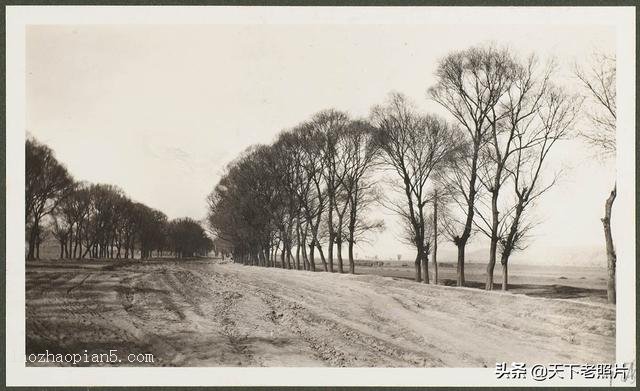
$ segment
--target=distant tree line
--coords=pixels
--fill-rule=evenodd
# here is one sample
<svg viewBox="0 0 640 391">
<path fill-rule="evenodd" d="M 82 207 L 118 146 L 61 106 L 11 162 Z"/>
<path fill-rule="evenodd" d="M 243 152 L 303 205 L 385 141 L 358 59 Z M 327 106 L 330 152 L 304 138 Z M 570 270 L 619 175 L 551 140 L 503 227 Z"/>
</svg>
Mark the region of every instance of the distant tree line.
<svg viewBox="0 0 640 391">
<path fill-rule="evenodd" d="M 32 138 L 27 138 L 26 146 L 25 192 L 27 259 L 40 259 L 40 246 L 47 235 L 51 235 L 59 244 L 59 257 L 69 259 L 94 258 L 134 258 L 137 253 L 141 259 L 160 256 L 191 257 L 197 255 L 205 255 L 212 249 L 213 243 L 199 223 L 189 218 L 182 218 L 169 221 L 164 213 L 128 198 L 123 191 L 112 185 L 83 183 L 75 181 L 64 166 L 56 160 L 54 153 L 49 147 Z"/>
<path fill-rule="evenodd" d="M 283 267 L 316 271 L 316 251 L 322 263 L 323 270 L 345 272 L 345 257 L 350 271 L 354 272 L 354 246 L 357 241 L 364 240 L 367 232 L 381 229 L 383 222 L 367 220 L 365 212 L 377 198 L 376 184 L 369 178 L 378 153 L 374 130 L 366 121 L 352 119 L 346 113 L 334 110 L 325 110 L 290 130 L 283 132 L 273 144 L 251 147 L 229 165 L 227 171 L 208 198 L 209 206 L 209 224 L 218 235 L 233 246 L 235 261 L 254 265 Z"/>
<path fill-rule="evenodd" d="M 508 288 L 508 261 L 514 252 L 525 247 L 528 234 L 535 222 L 529 212 L 538 199 L 556 183 L 558 173 L 546 169 L 550 154 L 557 142 L 571 137 L 583 98 L 568 92 L 559 84 L 555 64 L 542 62 L 534 55 L 522 58 L 509 49 L 486 45 L 453 52 L 440 59 L 435 72 L 436 83 L 427 90 L 427 97 L 449 113 L 449 120 L 430 113 L 421 113 L 405 95 L 393 92 L 385 103 L 372 108 L 368 119 L 354 119 L 344 112 L 333 109 L 321 111 L 292 129 L 283 131 L 272 144 L 253 146 L 231 163 L 209 197 L 209 223 L 214 232 L 232 245 L 236 262 L 316 271 L 316 251 L 325 270 L 343 272 L 344 248 L 346 244 L 350 272 L 354 272 L 353 245 L 384 226 L 381 221 L 371 221 L 366 217 L 374 204 L 393 210 L 401 217 L 404 228 L 402 239 L 415 248 L 415 280 L 430 283 L 428 258 L 431 253 L 437 282 L 437 245 L 439 240 L 448 240 L 458 248 L 457 267 L 457 285 L 464 286 L 465 247 L 475 233 L 484 234 L 490 242 L 485 289 L 493 289 L 493 271 L 498 258 L 503 268 L 502 290 Z M 392 177 L 392 183 L 383 185 L 372 174 L 377 171 Z"/>
</svg>

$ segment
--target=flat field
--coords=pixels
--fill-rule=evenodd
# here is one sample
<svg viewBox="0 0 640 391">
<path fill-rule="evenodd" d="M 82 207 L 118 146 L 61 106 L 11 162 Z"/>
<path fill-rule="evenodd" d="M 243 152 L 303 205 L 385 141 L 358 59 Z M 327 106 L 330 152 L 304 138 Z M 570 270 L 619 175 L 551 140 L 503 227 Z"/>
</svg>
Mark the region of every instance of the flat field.
<svg viewBox="0 0 640 391">
<path fill-rule="evenodd" d="M 513 293 L 520 293 L 535 297 L 558 298 L 600 303 L 607 303 L 606 281 L 607 273 L 606 268 L 569 266 L 513 264 L 509 266 L 509 290 Z M 414 267 L 412 262 L 400 262 L 392 261 L 376 262 L 359 261 L 355 271 L 360 274 L 372 274 L 414 280 Z M 466 286 L 484 289 L 486 276 L 486 264 L 467 262 L 465 266 L 465 272 Z M 456 264 L 441 262 L 438 268 L 439 284 L 453 286 L 456 282 Z M 501 265 L 497 264 L 494 271 L 494 290 L 501 290 L 502 274 Z M 434 280 L 433 264 L 429 263 L 430 281 Z"/>
<path fill-rule="evenodd" d="M 496 362 L 559 363 L 596 363 L 613 361 L 615 345 L 615 307 L 600 303 L 497 292 L 486 292 L 478 289 L 418 284 L 403 278 L 366 274 L 356 275 L 321 273 L 244 266 L 211 259 L 196 260 L 108 261 L 46 261 L 28 262 L 26 268 L 26 353 L 103 353 L 116 349 L 120 358 L 132 353 L 152 353 L 153 363 L 115 363 L 98 365 L 223 366 L 475 367 L 494 367 Z"/>
</svg>

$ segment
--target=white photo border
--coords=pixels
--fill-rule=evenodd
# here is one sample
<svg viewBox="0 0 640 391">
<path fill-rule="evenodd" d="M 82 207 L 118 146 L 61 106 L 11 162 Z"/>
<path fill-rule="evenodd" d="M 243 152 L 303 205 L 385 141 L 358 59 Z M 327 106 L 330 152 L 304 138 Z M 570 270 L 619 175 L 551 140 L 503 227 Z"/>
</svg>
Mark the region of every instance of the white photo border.
<svg viewBox="0 0 640 391">
<path fill-rule="evenodd" d="M 616 343 L 616 362 L 635 362 L 636 353 L 635 186 L 635 7 L 256 7 L 90 6 L 7 6 L 6 14 L 6 245 L 6 386 L 238 386 L 425 386 L 541 386 L 595 386 L 610 385 L 609 380 L 544 381 L 495 379 L 494 368 L 242 368 L 235 367 L 175 368 L 122 367 L 118 368 L 25 367 L 25 270 L 23 241 L 24 205 L 25 77 L 25 27 L 34 24 L 121 24 L 290 24 L 478 24 L 479 19 L 495 25 L 519 24 L 540 25 L 553 24 L 610 25 L 616 28 L 618 118 L 617 161 L 618 213 L 614 222 L 618 257 L 617 282 L 618 289 Z"/>
</svg>

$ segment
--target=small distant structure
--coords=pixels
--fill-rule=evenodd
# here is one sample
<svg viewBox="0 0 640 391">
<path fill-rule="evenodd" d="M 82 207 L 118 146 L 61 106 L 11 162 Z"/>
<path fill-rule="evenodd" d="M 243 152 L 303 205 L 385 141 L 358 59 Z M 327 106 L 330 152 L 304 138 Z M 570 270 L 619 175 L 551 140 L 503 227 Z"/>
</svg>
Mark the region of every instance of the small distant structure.
<svg viewBox="0 0 640 391">
<path fill-rule="evenodd" d="M 397 261 L 401 261 L 401 254 L 397 254 Z"/>
</svg>

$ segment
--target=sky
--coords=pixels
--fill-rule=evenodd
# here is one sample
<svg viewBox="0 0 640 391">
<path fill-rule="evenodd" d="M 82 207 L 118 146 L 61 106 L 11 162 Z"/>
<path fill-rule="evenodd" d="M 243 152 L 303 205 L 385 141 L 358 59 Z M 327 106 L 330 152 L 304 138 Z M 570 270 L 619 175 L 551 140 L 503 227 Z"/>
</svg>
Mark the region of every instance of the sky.
<svg viewBox="0 0 640 391">
<path fill-rule="evenodd" d="M 594 51 L 611 51 L 615 46 L 615 31 L 599 25 L 296 25 L 253 24 L 247 25 L 47 25 L 26 27 L 26 50 L 27 132 L 54 149 L 57 156 L 78 180 L 118 185 L 133 199 L 165 212 L 169 218 L 188 216 L 201 220 L 206 214 L 206 197 L 218 181 L 226 165 L 251 144 L 272 142 L 279 132 L 309 118 L 313 113 L 330 107 L 346 111 L 355 117 L 366 117 L 372 106 L 383 102 L 391 90 L 404 93 L 424 112 L 447 114 L 426 96 L 426 89 L 433 84 L 437 60 L 451 51 L 491 42 L 510 47 L 521 55 L 538 54 L 543 60 L 554 57 L 558 63 L 560 80 L 569 90 L 577 86 L 569 71 L 573 62 L 586 62 Z M 548 172 L 563 168 L 562 181 L 543 197 L 531 214 L 539 222 L 521 259 L 544 258 L 541 262 L 554 262 L 574 250 L 589 255 L 604 248 L 600 219 L 605 200 L 614 182 L 613 162 L 597 160 L 581 140 L 569 140 L 556 148 Z M 358 249 L 359 256 L 412 259 L 412 250 L 398 240 L 400 230 L 396 217 L 379 207 L 371 216 L 384 218 L 387 228 Z M 479 236 L 469 245 L 470 251 L 486 248 L 486 242 Z M 440 245 L 445 258 L 454 252 L 451 244 Z"/>
</svg>

